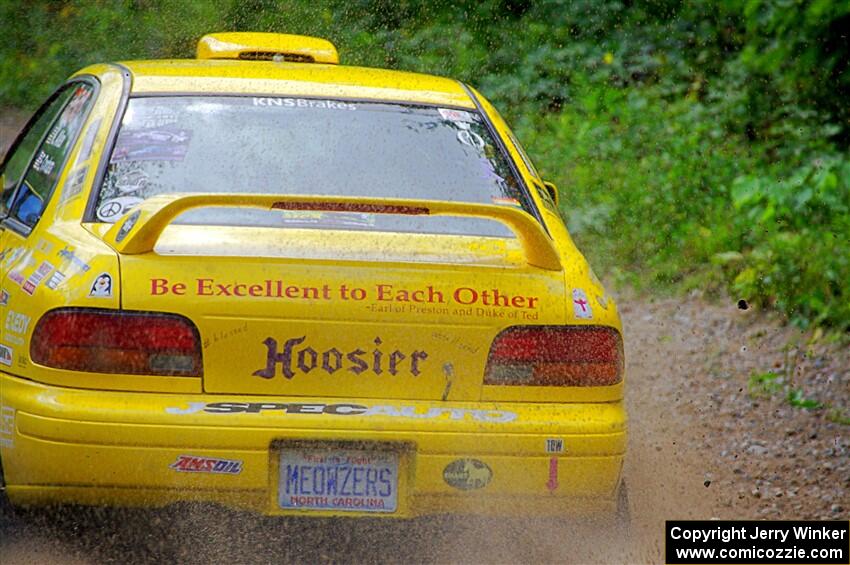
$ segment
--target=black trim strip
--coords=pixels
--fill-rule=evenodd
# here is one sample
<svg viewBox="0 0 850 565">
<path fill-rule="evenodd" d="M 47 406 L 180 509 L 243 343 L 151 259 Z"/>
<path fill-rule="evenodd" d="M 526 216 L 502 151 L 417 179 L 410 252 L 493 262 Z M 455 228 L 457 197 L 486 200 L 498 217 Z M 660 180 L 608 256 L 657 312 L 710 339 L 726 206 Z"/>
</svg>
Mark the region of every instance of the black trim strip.
<svg viewBox="0 0 850 565">
<path fill-rule="evenodd" d="M 512 172 L 520 186 L 522 192 L 526 199 L 525 203 L 530 211 L 532 216 L 540 223 L 547 235 L 551 238 L 548 228 L 533 198 L 531 197 L 530 190 L 505 144 L 491 120 L 489 116 L 474 93 L 465 83 L 458 81 L 458 82 L 473 102 L 482 118 L 489 133 L 506 159 Z"/>
<path fill-rule="evenodd" d="M 304 95 L 273 93 L 263 93 L 195 91 L 153 91 L 133 93 L 129 98 L 174 97 L 227 97 L 286 98 L 293 98 L 309 100 L 330 100 L 355 103 L 375 103 L 404 105 L 418 107 L 441 108 L 471 111 L 471 107 L 452 104 L 443 104 L 439 103 L 396 99 L 329 96 L 323 95 Z"/>
<path fill-rule="evenodd" d="M 123 78 L 121 97 L 106 139 L 92 184 L 88 202 L 87 202 L 82 221 L 87 222 L 95 221 L 95 208 L 101 185 L 105 176 L 120 125 L 123 119 L 132 85 L 132 73 L 127 67 L 119 63 L 109 63 L 121 70 Z"/>
</svg>

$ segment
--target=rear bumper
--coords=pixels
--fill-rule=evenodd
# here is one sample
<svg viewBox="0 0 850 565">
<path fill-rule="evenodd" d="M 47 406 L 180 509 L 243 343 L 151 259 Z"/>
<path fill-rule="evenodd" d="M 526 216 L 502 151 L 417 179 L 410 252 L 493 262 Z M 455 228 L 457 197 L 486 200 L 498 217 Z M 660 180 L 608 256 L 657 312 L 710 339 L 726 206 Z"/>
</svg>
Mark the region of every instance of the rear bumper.
<svg viewBox="0 0 850 565">
<path fill-rule="evenodd" d="M 209 501 L 268 514 L 302 514 L 306 511 L 282 511 L 277 503 L 279 449 L 294 441 L 382 444 L 400 452 L 399 507 L 394 518 L 441 512 L 501 514 L 579 513 L 613 509 L 626 443 L 626 415 L 621 403 L 532 404 L 528 403 L 444 403 L 438 402 L 254 397 L 94 391 L 46 386 L 0 373 L 0 451 L 9 499 L 16 504 L 74 503 L 125 506 L 158 506 L 181 501 Z M 459 490 L 443 481 L 444 469 L 455 460 L 472 458 L 482 461 L 493 470 L 488 485 L 474 490 Z M 177 472 L 172 466 L 182 455 L 242 462 L 237 473 Z M 563 450 L 558 452 L 548 440 L 562 440 Z"/>
</svg>

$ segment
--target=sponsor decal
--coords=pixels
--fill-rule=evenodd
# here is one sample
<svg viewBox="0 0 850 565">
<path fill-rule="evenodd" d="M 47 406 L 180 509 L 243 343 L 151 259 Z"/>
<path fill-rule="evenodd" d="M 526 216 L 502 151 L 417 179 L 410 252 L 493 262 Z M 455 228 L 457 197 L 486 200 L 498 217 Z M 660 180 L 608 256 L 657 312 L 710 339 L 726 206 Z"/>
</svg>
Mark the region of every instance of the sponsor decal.
<svg viewBox="0 0 850 565">
<path fill-rule="evenodd" d="M 71 249 L 66 245 L 63 249 L 57 252 L 58 256 L 67 261 L 82 272 L 88 272 L 91 268 L 85 261 L 78 257 L 73 249 Z"/>
<path fill-rule="evenodd" d="M 128 161 L 182 161 L 187 153 L 192 134 L 190 129 L 167 127 L 130 130 L 123 130 L 116 141 L 116 145 L 109 163 Z"/>
<path fill-rule="evenodd" d="M 48 274 L 53 270 L 54 266 L 45 260 L 30 276 L 22 285 L 22 289 L 29 295 L 33 295 L 36 289 L 44 278 Z"/>
<path fill-rule="evenodd" d="M 550 438 L 545 440 L 545 449 L 546 453 L 562 453 L 565 451 L 564 446 L 564 440 L 561 438 Z"/>
<path fill-rule="evenodd" d="M 41 238 L 38 242 L 36 246 L 36 250 L 46 255 L 51 252 L 53 248 L 53 244 L 45 239 Z"/>
<path fill-rule="evenodd" d="M 376 337 L 373 342 L 376 347 L 370 352 L 360 348 L 344 353 L 334 347 L 320 352 L 309 346 L 298 347 L 306 341 L 306 336 L 288 339 L 283 343 L 282 351 L 278 352 L 278 341 L 268 336 L 262 343 L 267 347 L 266 365 L 252 374 L 269 380 L 276 375 L 276 368 L 279 363 L 283 376 L 290 380 L 296 375 L 296 369 L 305 375 L 315 369 L 321 370 L 330 375 L 342 370 L 358 375 L 368 371 L 379 376 L 385 371 L 394 376 L 398 374 L 400 367 L 414 376 L 420 375 L 420 364 L 428 358 L 428 353 L 424 351 L 415 351 L 405 354 L 397 350 L 387 353 L 381 350 L 382 341 L 380 337 Z"/>
<path fill-rule="evenodd" d="M 45 283 L 45 286 L 55 291 L 57 287 L 66 279 L 66 275 L 59 271 L 55 271 L 51 276 Z"/>
<path fill-rule="evenodd" d="M 97 276 L 92 284 L 89 294 L 90 297 L 107 298 L 112 296 L 112 278 L 110 274 L 104 272 Z"/>
<path fill-rule="evenodd" d="M 6 333 L 2 338 L 12 345 L 20 346 L 24 346 L 24 339 L 18 336 Z M 19 354 L 19 364 L 21 358 Z"/>
<path fill-rule="evenodd" d="M 90 124 L 86 132 L 77 158 L 77 162 L 84 162 L 88 160 L 91 155 L 92 150 L 94 146 L 94 141 L 101 124 L 103 118 L 99 118 Z"/>
<path fill-rule="evenodd" d="M 0 289 L 0 306 L 7 306 L 9 302 L 10 296 L 8 292 L 4 289 Z"/>
<path fill-rule="evenodd" d="M 4 268 L 8 267 L 17 260 L 20 256 L 24 254 L 25 249 L 21 247 L 16 248 L 7 248 L 0 252 L 0 262 L 1 260 L 0 267 Z"/>
<path fill-rule="evenodd" d="M 71 200 L 82 192 L 83 184 L 88 171 L 88 166 L 84 166 L 71 172 L 65 184 L 66 188 L 63 193 L 61 198 L 60 203 L 64 203 Z"/>
<path fill-rule="evenodd" d="M 13 349 L 3 344 L 0 344 L 0 364 L 8 366 L 12 366 L 13 354 Z"/>
<path fill-rule="evenodd" d="M 474 117 L 470 112 L 461 110 L 439 108 L 438 111 L 443 119 L 455 122 L 474 122 Z"/>
<path fill-rule="evenodd" d="M 143 199 L 135 196 L 122 196 L 105 201 L 97 208 L 97 216 L 100 221 L 112 223 L 122 216 L 129 209 L 143 201 Z"/>
<path fill-rule="evenodd" d="M 547 489 L 551 492 L 555 491 L 559 487 L 558 478 L 558 457 L 551 457 L 549 464 L 549 473 L 548 480 L 546 484 Z"/>
<path fill-rule="evenodd" d="M 166 278 L 150 278 L 150 296 L 176 295 L 181 296 L 190 295 L 202 297 L 247 297 L 295 300 L 363 302 L 369 300 L 387 304 L 441 304 L 465 306 L 486 306 L 494 309 L 482 309 L 479 315 L 491 317 L 508 317 L 503 313 L 499 313 L 494 308 L 503 308 L 523 310 L 533 310 L 539 307 L 539 297 L 515 294 L 496 288 L 457 287 L 441 290 L 430 284 L 414 288 L 388 284 L 376 284 L 370 288 L 355 287 L 348 284 L 309 286 L 294 285 L 280 279 L 269 279 L 251 282 L 202 278 L 194 279 L 194 283 L 174 282 Z"/>
<path fill-rule="evenodd" d="M 482 137 L 478 134 L 468 129 L 468 124 L 462 123 L 457 124 L 462 127 L 457 133 L 457 138 L 462 144 L 474 147 L 479 150 L 483 150 L 485 146 L 485 143 Z"/>
<path fill-rule="evenodd" d="M 291 108 L 308 108 L 355 111 L 358 108 L 353 103 L 329 100 L 290 98 L 266 97 L 253 97 L 253 106 L 273 107 L 271 106 Z"/>
<path fill-rule="evenodd" d="M 591 319 L 593 318 L 591 307 L 584 290 L 579 288 L 572 289 L 572 298 L 575 317 L 581 319 Z"/>
<path fill-rule="evenodd" d="M 41 150 L 38 155 L 33 165 L 34 170 L 45 175 L 49 175 L 53 170 L 55 166 L 55 162 L 48 154 Z"/>
<path fill-rule="evenodd" d="M 136 211 L 129 215 L 119 229 L 115 239 L 116 242 L 119 243 L 123 241 L 136 224 L 139 219 L 141 212 L 140 210 L 136 210 Z M 135 199 L 140 202 L 141 202 L 141 199 Z"/>
<path fill-rule="evenodd" d="M 164 410 L 169 414 L 184 415 L 200 413 L 217 414 L 259 414 L 263 413 L 328 415 L 373 417 L 380 416 L 395 418 L 469 420 L 494 423 L 508 423 L 517 419 L 517 413 L 501 410 L 473 409 L 438 407 L 431 407 L 424 411 L 414 406 L 400 406 L 382 405 L 368 406 L 350 403 L 326 404 L 317 403 L 233 402 L 190 402 L 188 407 L 168 407 Z"/>
<path fill-rule="evenodd" d="M 148 173 L 141 169 L 130 169 L 132 170 L 115 171 L 115 187 L 119 194 L 130 195 L 136 195 L 143 194 L 150 183 Z"/>
<path fill-rule="evenodd" d="M 26 333 L 30 321 L 30 317 L 20 313 L 10 310 L 6 316 L 5 325 L 6 330 L 12 333 L 22 335 Z"/>
<path fill-rule="evenodd" d="M 486 463 L 476 459 L 459 459 L 448 464 L 445 468 L 443 474 L 444 481 L 449 485 L 460 490 L 471 490 L 483 488 L 489 483 L 493 475 L 492 471 Z"/>
<path fill-rule="evenodd" d="M 237 474 L 241 473 L 243 464 L 241 460 L 234 460 L 188 455 L 179 455 L 176 461 L 172 463 L 169 467 L 174 470 L 180 472 L 222 474 Z"/>
<path fill-rule="evenodd" d="M 16 412 L 14 407 L 8 406 L 0 406 L 0 447 L 4 447 L 10 449 L 14 447 L 15 427 L 15 416 Z"/>
<path fill-rule="evenodd" d="M 67 138 L 67 129 L 56 126 L 51 131 L 45 141 L 49 145 L 61 149 L 64 145 Z"/>
</svg>

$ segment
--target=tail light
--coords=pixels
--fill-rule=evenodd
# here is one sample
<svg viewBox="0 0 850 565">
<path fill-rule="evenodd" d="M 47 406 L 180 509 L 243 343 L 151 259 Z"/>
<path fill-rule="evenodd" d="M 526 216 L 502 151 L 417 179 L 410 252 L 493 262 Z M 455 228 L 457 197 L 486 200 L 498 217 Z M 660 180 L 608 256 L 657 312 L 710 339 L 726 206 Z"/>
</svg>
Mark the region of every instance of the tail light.
<svg viewBox="0 0 850 565">
<path fill-rule="evenodd" d="M 174 376 L 202 376 L 202 362 L 199 336 L 194 324 L 184 317 L 170 314 L 84 309 L 58 309 L 49 312 L 40 319 L 33 332 L 30 354 L 33 362 L 53 368 L 85 372 Z"/>
<path fill-rule="evenodd" d="M 484 383 L 491 385 L 560 386 L 602 386 L 615 384 L 621 381 L 623 369 L 623 349 L 620 334 L 612 328 L 593 326 L 515 326 L 502 331 L 495 339 L 490 350 Z"/>
</svg>

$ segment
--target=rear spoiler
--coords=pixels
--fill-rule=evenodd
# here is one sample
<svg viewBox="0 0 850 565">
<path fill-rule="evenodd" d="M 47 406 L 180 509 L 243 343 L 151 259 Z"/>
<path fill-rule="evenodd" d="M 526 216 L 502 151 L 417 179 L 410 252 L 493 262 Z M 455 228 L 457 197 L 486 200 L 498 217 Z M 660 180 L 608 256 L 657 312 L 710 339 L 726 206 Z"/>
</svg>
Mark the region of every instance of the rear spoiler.
<svg viewBox="0 0 850 565">
<path fill-rule="evenodd" d="M 522 245 L 528 264 L 545 270 L 562 270 L 559 256 L 550 238 L 532 216 L 516 208 L 486 204 L 406 199 L 324 196 L 246 194 L 174 193 L 154 196 L 137 205 L 131 213 L 111 227 L 104 236 L 104 240 L 121 254 L 130 255 L 152 252 L 163 230 L 178 216 L 189 209 L 205 207 L 245 207 L 272 210 L 292 210 L 369 213 L 376 214 L 462 216 L 489 219 L 501 222 L 513 231 Z"/>
</svg>

